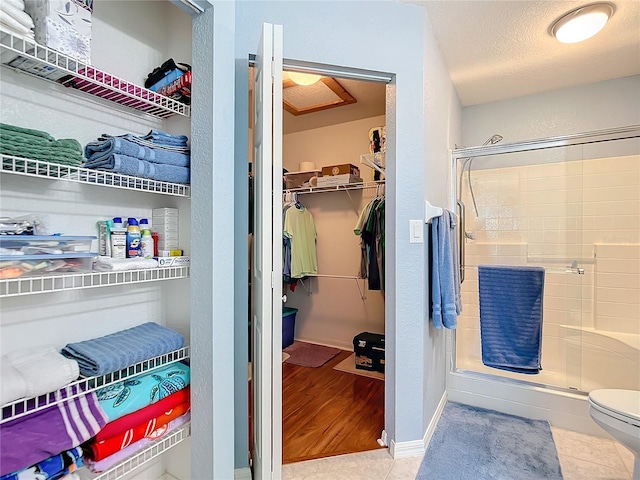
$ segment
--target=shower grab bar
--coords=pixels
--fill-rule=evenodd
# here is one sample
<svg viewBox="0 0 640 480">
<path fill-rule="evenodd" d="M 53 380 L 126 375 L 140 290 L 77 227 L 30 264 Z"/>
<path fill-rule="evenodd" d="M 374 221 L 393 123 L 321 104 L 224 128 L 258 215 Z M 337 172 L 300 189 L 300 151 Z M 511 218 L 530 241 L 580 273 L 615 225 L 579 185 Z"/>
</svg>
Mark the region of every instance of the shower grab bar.
<svg viewBox="0 0 640 480">
<path fill-rule="evenodd" d="M 595 256 L 588 258 L 574 258 L 552 257 L 531 257 L 527 256 L 527 263 L 566 263 L 568 262 L 572 264 L 572 268 L 575 268 L 575 265 L 580 264 L 595 264 L 596 262 Z"/>
<path fill-rule="evenodd" d="M 464 281 L 465 277 L 465 209 L 465 205 L 459 198 L 456 202 L 459 210 L 459 223 L 458 227 L 459 235 L 459 253 L 458 251 L 459 258 L 460 280 L 461 285 Z"/>
</svg>

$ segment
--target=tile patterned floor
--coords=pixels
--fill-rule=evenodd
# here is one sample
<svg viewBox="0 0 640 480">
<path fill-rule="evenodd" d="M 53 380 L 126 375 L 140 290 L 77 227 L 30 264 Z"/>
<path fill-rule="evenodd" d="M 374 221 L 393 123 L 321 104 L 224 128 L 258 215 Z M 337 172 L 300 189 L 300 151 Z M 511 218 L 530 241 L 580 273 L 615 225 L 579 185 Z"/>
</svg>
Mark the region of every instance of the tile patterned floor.
<svg viewBox="0 0 640 480">
<path fill-rule="evenodd" d="M 552 427 L 552 431 L 563 473 L 564 480 L 632 480 L 633 456 L 630 452 L 615 441 L 577 433 Z M 418 457 L 394 460 L 386 450 L 382 449 L 374 451 L 283 465 L 283 480 L 414 480 L 423 458 Z"/>
</svg>

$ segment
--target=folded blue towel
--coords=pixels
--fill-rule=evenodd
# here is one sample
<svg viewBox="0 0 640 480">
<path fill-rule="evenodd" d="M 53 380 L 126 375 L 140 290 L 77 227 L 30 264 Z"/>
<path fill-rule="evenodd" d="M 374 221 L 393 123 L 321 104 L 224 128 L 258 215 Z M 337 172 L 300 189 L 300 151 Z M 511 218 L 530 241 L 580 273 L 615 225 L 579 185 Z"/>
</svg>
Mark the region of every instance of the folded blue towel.
<svg viewBox="0 0 640 480">
<path fill-rule="evenodd" d="M 127 134 L 119 136 L 115 136 L 107 134 L 102 134 L 97 140 L 105 140 L 112 137 L 119 138 L 123 138 L 139 145 L 152 148 L 158 150 L 164 150 L 173 152 L 177 152 L 186 154 L 190 154 L 190 148 L 184 144 L 180 146 L 174 145 L 166 145 L 155 143 L 149 140 L 131 134 Z"/>
<path fill-rule="evenodd" d="M 190 180 L 190 169 L 186 167 L 182 167 L 148 162 L 124 155 L 114 154 L 100 160 L 90 161 L 85 164 L 85 168 L 107 171 L 138 177 L 161 181 L 185 184 L 189 184 Z"/>
<path fill-rule="evenodd" d="M 124 155 L 153 163 L 157 163 L 184 167 L 188 167 L 190 162 L 190 155 L 179 152 L 173 152 L 161 149 L 150 148 L 146 146 L 142 146 L 121 137 L 110 137 L 100 141 L 88 143 L 85 147 L 85 156 L 89 162 L 100 161 L 111 155 L 116 154 Z"/>
<path fill-rule="evenodd" d="M 183 347 L 184 339 L 180 333 L 152 322 L 149 322 L 141 325 L 105 336 L 80 342 L 67 344 L 61 352 L 65 356 L 78 361 L 81 374 L 88 376 L 101 375 L 120 370 L 136 363 L 165 354 Z"/>
<path fill-rule="evenodd" d="M 544 281 L 544 267 L 497 266 L 481 265 L 478 267 L 482 356 L 483 364 L 494 368 L 528 374 L 537 374 L 541 369 L 540 361 L 541 351 Z"/>
<path fill-rule="evenodd" d="M 152 142 L 164 145 L 185 146 L 187 145 L 188 137 L 184 135 L 172 135 L 162 131 L 158 130 L 151 130 L 146 136 L 142 136 L 141 138 L 152 141 Z"/>
<path fill-rule="evenodd" d="M 457 250 L 457 217 L 451 212 L 445 209 L 442 215 L 432 219 L 432 246 L 431 307 L 431 313 L 435 328 L 442 328 L 455 329 L 457 325 L 457 316 L 462 312 L 462 306 L 460 292 L 460 280 Z"/>
</svg>

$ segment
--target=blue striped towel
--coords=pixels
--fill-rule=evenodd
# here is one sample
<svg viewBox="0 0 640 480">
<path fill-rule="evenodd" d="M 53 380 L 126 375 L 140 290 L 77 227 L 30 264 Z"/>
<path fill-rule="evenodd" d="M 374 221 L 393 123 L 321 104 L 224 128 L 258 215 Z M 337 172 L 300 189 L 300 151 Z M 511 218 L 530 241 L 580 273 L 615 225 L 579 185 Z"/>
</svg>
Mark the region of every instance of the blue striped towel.
<svg viewBox="0 0 640 480">
<path fill-rule="evenodd" d="M 538 374 L 540 369 L 542 331 L 544 281 L 544 268 L 538 267 L 479 265 L 478 269 L 479 283 L 481 341 L 483 363 L 489 367 L 527 374 Z"/>
<path fill-rule="evenodd" d="M 124 155 L 153 163 L 164 164 L 182 167 L 188 167 L 190 163 L 190 155 L 185 153 L 153 148 L 140 145 L 122 137 L 109 137 L 102 140 L 88 143 L 85 147 L 85 156 L 89 162 L 100 161 L 114 154 Z"/>
<path fill-rule="evenodd" d="M 177 350 L 184 346 L 184 338 L 180 333 L 152 322 L 149 322 L 141 325 L 105 336 L 80 342 L 67 344 L 61 352 L 64 356 L 77 360 L 82 375 L 88 376 L 101 375 L 120 370 L 136 363 Z"/>
<path fill-rule="evenodd" d="M 97 160 L 90 160 L 85 164 L 85 168 L 100 170 L 154 180 L 184 184 L 189 184 L 190 180 L 190 169 L 186 167 L 181 167 L 172 165 L 153 163 L 124 155 L 116 154 L 112 154 L 104 158 Z"/>
</svg>

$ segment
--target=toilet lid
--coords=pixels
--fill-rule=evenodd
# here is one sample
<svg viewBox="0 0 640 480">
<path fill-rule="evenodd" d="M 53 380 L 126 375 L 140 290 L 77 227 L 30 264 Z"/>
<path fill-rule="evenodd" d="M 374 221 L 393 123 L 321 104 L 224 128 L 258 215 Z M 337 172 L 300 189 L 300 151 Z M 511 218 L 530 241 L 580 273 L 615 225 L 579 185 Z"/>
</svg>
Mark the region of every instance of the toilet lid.
<svg viewBox="0 0 640 480">
<path fill-rule="evenodd" d="M 640 391 L 613 389 L 602 389 L 593 391 L 588 395 L 591 402 L 605 410 L 607 410 L 640 422 Z"/>
</svg>

